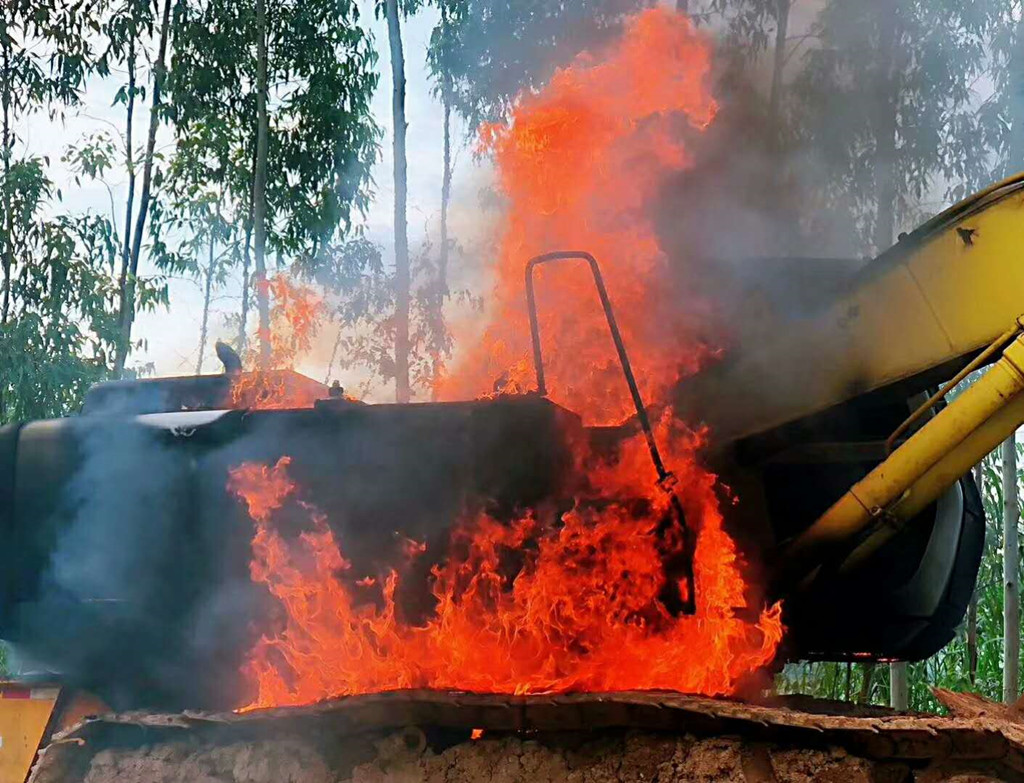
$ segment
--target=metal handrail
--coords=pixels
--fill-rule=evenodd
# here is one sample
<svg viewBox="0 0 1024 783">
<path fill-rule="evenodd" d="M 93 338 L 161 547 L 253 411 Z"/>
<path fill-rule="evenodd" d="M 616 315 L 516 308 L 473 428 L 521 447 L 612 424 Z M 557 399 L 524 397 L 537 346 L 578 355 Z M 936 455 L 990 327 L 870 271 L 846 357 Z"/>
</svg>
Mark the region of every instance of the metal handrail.
<svg viewBox="0 0 1024 783">
<path fill-rule="evenodd" d="M 688 594 L 676 596 L 679 611 L 694 613 L 696 585 L 693 577 L 694 535 L 687 525 L 684 511 L 675 489 L 675 477 L 665 466 L 659 451 L 647 411 L 642 399 L 597 260 L 587 251 L 555 251 L 536 256 L 527 262 L 525 272 L 526 293 L 538 394 L 546 396 L 547 392 L 533 278 L 534 269 L 542 264 L 564 260 L 585 260 L 590 267 L 615 347 L 658 478 L 658 486 L 668 494 L 671 506 L 681 527 L 684 538 L 683 562 L 674 565 L 682 571 L 689 586 Z"/>
</svg>

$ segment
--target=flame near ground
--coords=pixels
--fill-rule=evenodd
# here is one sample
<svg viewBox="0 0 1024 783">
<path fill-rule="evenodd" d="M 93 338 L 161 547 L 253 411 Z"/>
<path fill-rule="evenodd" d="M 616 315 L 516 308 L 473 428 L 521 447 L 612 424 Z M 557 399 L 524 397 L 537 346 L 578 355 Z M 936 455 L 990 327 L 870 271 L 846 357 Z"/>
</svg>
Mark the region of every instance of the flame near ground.
<svg viewBox="0 0 1024 783">
<path fill-rule="evenodd" d="M 229 487 L 246 505 L 255 526 L 251 577 L 268 589 L 284 609 L 278 628 L 258 641 L 245 666 L 256 693 L 250 708 L 305 704 L 341 695 L 414 687 L 513 693 L 666 689 L 711 695 L 730 695 L 745 678 L 771 662 L 782 636 L 779 606 L 764 609 L 756 620 L 741 612 L 748 591 L 734 543 L 724 530 L 715 477 L 700 465 L 697 455 L 702 439 L 665 416 L 657 433 L 695 540 L 696 613 L 673 615 L 663 603 L 665 541 L 658 527 L 670 512 L 668 495 L 659 487 L 642 437 L 625 442 L 612 465 L 578 456 L 580 464 L 597 464 L 588 480 L 596 497 L 583 498 L 553 525 L 527 513 L 509 525 L 484 516 L 453 521 L 451 555 L 431 571 L 436 612 L 419 625 L 404 622 L 394 602 L 399 570 L 360 580 L 380 590 L 380 601 L 357 599 L 337 576 L 351 568 L 323 515 L 290 478 L 288 457 L 272 466 L 248 463 L 233 469 Z M 708 352 L 666 301 L 668 265 L 644 211 L 667 174 L 686 168 L 689 156 L 678 140 L 680 124 L 699 130 L 712 122 L 716 106 L 705 84 L 711 61 L 707 42 L 682 14 L 651 8 L 628 21 L 622 39 L 600 56 L 585 56 L 556 73 L 545 90 L 522 97 L 510 125 L 485 127 L 481 137 L 495 158 L 508 209 L 486 331 L 472 345 L 438 389 L 442 397 L 475 397 L 492 392 L 499 376 L 505 392 L 527 389 L 529 335 L 523 300 L 523 262 L 534 253 L 567 247 L 591 250 L 601 261 L 645 399 L 658 401 L 681 375 L 695 370 Z M 622 421 L 630 412 L 629 398 L 591 284 L 581 268 L 549 270 L 538 280 L 551 398 L 597 424 Z M 308 530 L 288 541 L 277 532 L 275 515 L 296 502 L 308 513 Z M 501 567 L 503 552 L 519 551 L 522 565 L 513 575 Z"/>
</svg>

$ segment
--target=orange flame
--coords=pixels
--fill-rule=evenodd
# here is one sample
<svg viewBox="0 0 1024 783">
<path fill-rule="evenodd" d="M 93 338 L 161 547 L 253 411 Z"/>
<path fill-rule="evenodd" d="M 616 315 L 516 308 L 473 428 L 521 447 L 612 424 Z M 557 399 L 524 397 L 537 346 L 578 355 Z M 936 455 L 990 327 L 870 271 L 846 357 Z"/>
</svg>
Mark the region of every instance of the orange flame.
<svg viewBox="0 0 1024 783">
<path fill-rule="evenodd" d="M 716 695 L 732 693 L 743 677 L 769 663 L 781 638 L 780 606 L 764 610 L 755 623 L 737 617 L 733 608 L 744 603 L 744 588 L 732 540 L 724 533 L 715 498 L 715 479 L 692 460 L 692 442 L 673 440 L 685 511 L 699 529 L 696 554 L 697 610 L 693 615 L 671 615 L 659 599 L 665 580 L 655 527 L 667 509 L 667 499 L 646 474 L 629 481 L 621 469 L 644 464 L 643 442 L 628 443 L 626 459 L 597 479 L 615 493 L 628 481 L 633 498 L 645 489 L 651 512 L 638 517 L 623 504 L 611 503 L 598 510 L 582 505 L 562 516 L 561 525 L 548 527 L 529 514 L 506 526 L 484 515 L 467 521 L 456 530 L 449 558 L 433 569 L 434 614 L 421 626 L 403 622 L 394 602 L 401 576 L 393 569 L 382 581 L 379 604 L 347 588 L 339 576 L 351 569 L 322 514 L 307 503 L 311 528 L 289 543 L 277 531 L 273 517 L 298 490 L 287 476 L 287 457 L 272 468 L 247 463 L 233 471 L 230 488 L 246 501 L 256 526 L 250 574 L 284 605 L 283 626 L 260 639 L 250 655 L 246 668 L 258 691 L 252 707 L 308 704 L 331 696 L 406 688 L 430 688 L 523 693 L 578 690 L 668 689 Z M 511 578 L 503 571 L 504 554 L 526 552 L 521 569 Z"/>
<path fill-rule="evenodd" d="M 250 708 L 306 704 L 339 695 L 417 687 L 520 693 L 579 690 L 667 689 L 713 695 L 733 694 L 747 676 L 770 663 L 782 637 L 781 608 L 776 604 L 752 618 L 737 611 L 750 598 L 735 545 L 724 529 L 713 476 L 696 459 L 705 435 L 688 432 L 666 414 L 656 431 L 696 543 L 694 557 L 695 614 L 673 614 L 661 600 L 666 580 L 660 524 L 671 512 L 669 498 L 659 487 L 642 437 L 626 440 L 613 464 L 597 464 L 588 479 L 598 497 L 580 498 L 575 508 L 554 521 L 529 513 L 507 525 L 486 516 L 456 520 L 448 558 L 433 567 L 431 586 L 437 607 L 426 620 L 412 625 L 395 607 L 402 565 L 384 574 L 354 574 L 325 517 L 289 478 L 287 457 L 272 467 L 248 463 L 233 469 L 228 487 L 245 502 L 255 525 L 251 578 L 266 587 L 283 609 L 276 626 L 251 649 L 245 669 L 256 691 Z M 446 398 L 521 392 L 531 387 L 527 317 L 523 302 L 523 267 L 528 257 L 552 249 L 588 249 L 600 260 L 645 400 L 661 401 L 672 382 L 698 368 L 708 352 L 672 298 L 670 269 L 645 212 L 667 176 L 688 166 L 688 156 L 679 139 L 686 129 L 704 129 L 717 109 L 705 83 L 710 67 L 710 47 L 683 14 L 651 8 L 628 20 L 623 38 L 601 57 L 586 56 L 556 73 L 547 89 L 522 97 L 510 125 L 483 128 L 483 144 L 494 154 L 507 213 L 487 327 L 481 339 L 461 336 L 468 349 L 437 391 Z M 623 421 L 633 410 L 590 280 L 579 269 L 551 268 L 539 275 L 539 301 L 551 397 L 597 424 Z M 297 505 L 309 516 L 305 533 L 285 539 L 275 521 L 284 508 Z M 418 558 L 424 547 L 410 540 L 407 557 Z M 577 454 L 579 465 L 595 463 L 588 454 Z M 509 573 L 508 554 L 520 565 Z"/>
<path fill-rule="evenodd" d="M 270 345 L 269 361 L 261 362 L 259 354 L 263 335 L 258 332 L 246 357 L 246 364 L 256 369 L 238 375 L 231 388 L 232 406 L 236 408 L 277 409 L 310 407 L 317 398 L 321 390 L 318 385 L 305 383 L 301 376 L 285 371 L 292 368 L 297 359 L 309 351 L 325 310 L 324 302 L 312 288 L 293 282 L 284 274 L 279 274 L 264 282 L 272 303 L 269 335 L 265 336 Z"/>
<path fill-rule="evenodd" d="M 489 324 L 480 340 L 476 325 L 457 342 L 471 347 L 437 389 L 442 398 L 468 398 L 504 388 L 506 378 L 511 392 L 531 385 L 529 327 L 524 301 L 523 268 L 529 257 L 552 250 L 588 250 L 599 260 L 645 401 L 658 401 L 681 374 L 693 372 L 706 354 L 672 296 L 669 264 L 658 244 L 648 210 L 667 178 L 689 166 L 689 155 L 679 139 L 686 127 L 705 128 L 718 109 L 706 85 L 711 59 L 710 46 L 683 14 L 657 7 L 629 19 L 624 37 L 599 60 L 586 54 L 570 67 L 558 70 L 545 90 L 523 96 L 509 125 L 489 125 L 481 129 L 482 143 L 496 161 L 499 188 L 507 201 L 507 213 L 489 309 Z M 563 265 L 538 270 L 538 306 L 550 397 L 596 424 L 618 423 L 633 411 L 588 271 Z M 686 303 L 692 319 L 696 303 Z"/>
</svg>

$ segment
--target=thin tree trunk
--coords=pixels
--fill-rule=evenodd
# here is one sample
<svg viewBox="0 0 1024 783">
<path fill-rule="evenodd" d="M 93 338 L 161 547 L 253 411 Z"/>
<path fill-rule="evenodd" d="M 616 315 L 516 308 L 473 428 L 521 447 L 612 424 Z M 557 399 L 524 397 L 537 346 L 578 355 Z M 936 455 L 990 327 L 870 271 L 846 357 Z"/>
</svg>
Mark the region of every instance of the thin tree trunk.
<svg viewBox="0 0 1024 783">
<path fill-rule="evenodd" d="M 130 346 L 132 326 L 135 314 L 134 301 L 137 276 L 143 236 L 150 203 L 157 130 L 160 122 L 161 90 L 165 74 L 165 62 L 169 35 L 171 0 L 164 0 L 160 31 L 157 57 L 154 68 L 151 111 L 138 213 L 136 218 L 128 273 L 120 310 L 120 333 L 115 362 L 115 373 L 122 375 Z"/>
<path fill-rule="evenodd" d="M 10 127 L 11 84 L 10 47 L 9 32 L 6 16 L 0 20 L 0 38 L 3 42 L 2 49 L 2 92 L 0 96 L 2 107 L 2 133 L 0 153 L 3 157 L 2 210 L 2 234 L 3 244 L 0 250 L 3 271 L 2 302 L 0 309 L 0 328 L 5 325 L 9 316 L 11 293 L 11 277 L 13 270 L 13 225 L 12 202 L 10 179 L 10 163 L 12 152 L 12 143 Z M 6 421 L 4 385 L 0 383 L 0 425 Z"/>
<path fill-rule="evenodd" d="M 901 661 L 889 664 L 890 672 L 890 706 L 895 709 L 902 710 L 908 709 L 909 703 L 908 672 L 906 662 Z"/>
<path fill-rule="evenodd" d="M 1018 574 L 1019 550 L 1017 529 L 1019 514 L 1017 484 L 1016 435 L 1007 439 L 1002 445 L 1003 537 L 1004 621 L 1004 648 L 1003 699 L 1008 704 L 1015 702 L 1019 696 L 1020 618 L 1019 614 L 1020 600 Z"/>
<path fill-rule="evenodd" d="M 240 354 L 245 351 L 247 340 L 247 320 L 249 301 L 249 296 L 251 260 L 251 250 L 254 216 L 254 196 L 256 157 L 256 149 L 254 145 L 252 164 L 250 169 L 249 192 L 245 226 L 245 235 L 243 247 L 242 301 L 238 345 Z"/>
<path fill-rule="evenodd" d="M 776 32 L 773 62 L 773 73 L 769 101 L 769 126 L 773 133 L 777 133 L 779 120 L 779 113 L 781 102 L 783 69 L 786 57 L 786 43 L 790 8 L 791 4 L 790 0 L 777 0 Z"/>
<path fill-rule="evenodd" d="M 1011 82 L 1010 88 L 1011 94 L 1010 109 L 1011 127 L 1010 158 L 1007 174 L 1014 173 L 1024 168 L 1024 12 L 1018 21 L 1015 29 L 1014 54 L 1009 67 Z"/>
<path fill-rule="evenodd" d="M 448 271 L 450 247 L 449 248 L 448 217 L 451 194 L 452 173 L 450 124 L 451 116 L 451 89 L 449 76 L 445 75 L 446 83 L 442 91 L 443 111 L 443 171 L 441 197 L 440 236 L 441 242 L 438 272 L 438 284 L 439 308 L 443 303 L 444 298 L 448 296 Z"/>
<path fill-rule="evenodd" d="M 894 3 L 884 3 L 878 12 L 878 25 L 880 32 L 880 39 L 878 56 L 879 68 L 878 93 L 876 97 L 874 129 L 876 146 L 875 159 L 876 210 L 874 238 L 875 252 L 879 254 L 892 244 L 895 228 L 896 191 L 895 172 L 896 142 L 896 100 L 898 89 L 897 77 L 893 66 L 895 55 L 898 22 L 895 18 Z"/>
<path fill-rule="evenodd" d="M 446 60 L 443 66 L 441 98 L 443 107 L 443 169 L 441 195 L 440 246 L 437 283 L 435 297 L 434 329 L 439 339 L 444 329 L 444 315 L 443 308 L 449 292 L 448 283 L 448 270 L 450 254 L 450 242 L 448 228 L 448 218 L 451 194 L 452 169 L 451 150 L 451 129 L 452 83 Z M 443 57 L 447 58 L 447 51 L 449 30 L 446 10 L 443 6 L 441 10 L 442 44 L 445 48 Z M 435 353 L 433 360 L 434 393 L 436 400 L 437 384 L 442 372 L 441 356 Z"/>
<path fill-rule="evenodd" d="M 410 400 L 409 355 L 410 269 L 407 230 L 407 182 L 405 92 L 404 56 L 401 35 L 398 0 L 385 0 L 385 5 L 391 60 L 393 82 L 394 162 L 394 191 L 395 272 L 396 300 L 395 329 L 395 359 L 396 399 L 400 404 Z"/>
<path fill-rule="evenodd" d="M 969 680 L 972 685 L 976 683 L 978 667 L 978 635 L 977 612 L 978 604 L 977 587 L 975 586 L 968 605 L 966 638 Z M 984 463 L 980 462 L 974 469 L 974 479 L 980 498 L 984 499 Z"/>
<path fill-rule="evenodd" d="M 870 699 L 872 681 L 876 665 L 873 661 L 863 664 L 863 674 L 860 688 L 858 693 L 857 704 L 867 704 Z"/>
<path fill-rule="evenodd" d="M 2 95 L 0 99 L 2 103 L 2 144 L 4 183 L 3 192 L 3 239 L 2 258 L 4 278 L 3 280 L 2 307 L 0 311 L 0 326 L 6 324 L 9 315 L 11 291 L 11 278 L 13 267 L 13 225 L 12 202 L 10 182 L 10 164 L 12 152 L 12 141 L 10 129 L 11 85 L 11 65 L 10 38 L 6 19 L 3 19 L 3 26 L 0 30 L 0 38 L 3 42 L 2 51 Z"/>
<path fill-rule="evenodd" d="M 119 278 L 119 294 L 122 302 L 127 300 L 127 277 L 130 263 L 131 251 L 132 223 L 136 178 L 133 155 L 133 122 L 136 82 L 135 57 L 135 36 L 129 39 L 129 50 L 127 59 L 128 77 L 128 90 L 126 116 L 125 149 L 126 166 L 128 174 L 128 187 L 124 228 L 124 239 L 122 253 L 122 261 Z"/>
<path fill-rule="evenodd" d="M 211 225 L 209 240 L 209 247 L 208 264 L 206 272 L 204 302 L 202 315 L 198 357 L 196 368 L 196 376 L 201 374 L 208 333 L 208 321 L 214 275 L 214 235 L 213 226 Z"/>
<path fill-rule="evenodd" d="M 261 366 L 265 368 L 270 363 L 269 293 L 266 270 L 266 189 L 269 125 L 267 110 L 268 87 L 267 64 L 267 27 L 266 0 L 256 0 L 257 30 L 257 136 L 255 172 L 253 193 L 254 237 L 255 244 L 254 253 L 259 323 L 258 334 Z"/>
</svg>

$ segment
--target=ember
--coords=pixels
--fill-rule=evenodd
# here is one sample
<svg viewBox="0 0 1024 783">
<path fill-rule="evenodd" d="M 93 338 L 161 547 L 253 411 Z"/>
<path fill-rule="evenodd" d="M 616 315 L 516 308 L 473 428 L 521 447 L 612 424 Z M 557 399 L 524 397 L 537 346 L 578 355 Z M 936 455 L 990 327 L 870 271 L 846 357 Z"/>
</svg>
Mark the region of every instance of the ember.
<svg viewBox="0 0 1024 783">
<path fill-rule="evenodd" d="M 291 479 L 287 457 L 272 466 L 246 463 L 232 471 L 229 488 L 247 504 L 256 529 L 250 575 L 283 605 L 281 621 L 254 646 L 246 667 L 256 693 L 249 708 L 306 704 L 334 696 L 413 687 L 511 693 L 664 689 L 712 695 L 732 694 L 744 678 L 771 662 L 782 635 L 779 605 L 764 609 L 756 620 L 736 611 L 750 599 L 734 543 L 723 529 L 714 476 L 695 457 L 706 435 L 690 431 L 666 414 L 656 429 L 689 524 L 695 532 L 696 611 L 676 615 L 663 602 L 665 540 L 658 527 L 671 512 L 642 438 L 627 439 L 611 462 L 596 458 L 579 445 L 578 464 L 590 466 L 592 494 L 555 520 L 530 511 L 508 524 L 483 515 L 454 520 L 449 557 L 431 569 L 435 612 L 423 623 L 409 623 L 395 605 L 402 564 L 383 574 L 354 574 L 324 515 Z M 680 375 L 696 370 L 708 352 L 692 331 L 668 316 L 668 265 L 643 210 L 667 173 L 687 166 L 687 153 L 678 140 L 680 121 L 700 130 L 714 118 L 716 104 L 704 85 L 710 62 L 708 45 L 683 15 L 652 8 L 629 21 L 623 39 L 601 58 L 587 56 L 557 73 L 544 91 L 523 97 L 510 125 L 483 128 L 483 143 L 494 153 L 508 210 L 488 327 L 437 390 L 444 399 L 529 390 L 529 330 L 523 300 L 523 264 L 533 253 L 564 247 L 591 249 L 603 266 L 645 399 L 657 401 Z M 538 283 L 552 398 L 596 424 L 620 423 L 631 413 L 630 400 L 585 270 L 545 270 Z M 275 521 L 283 508 L 297 506 L 308 518 L 306 531 L 285 539 Z M 507 553 L 517 552 L 518 570 L 509 574 Z"/>
</svg>

